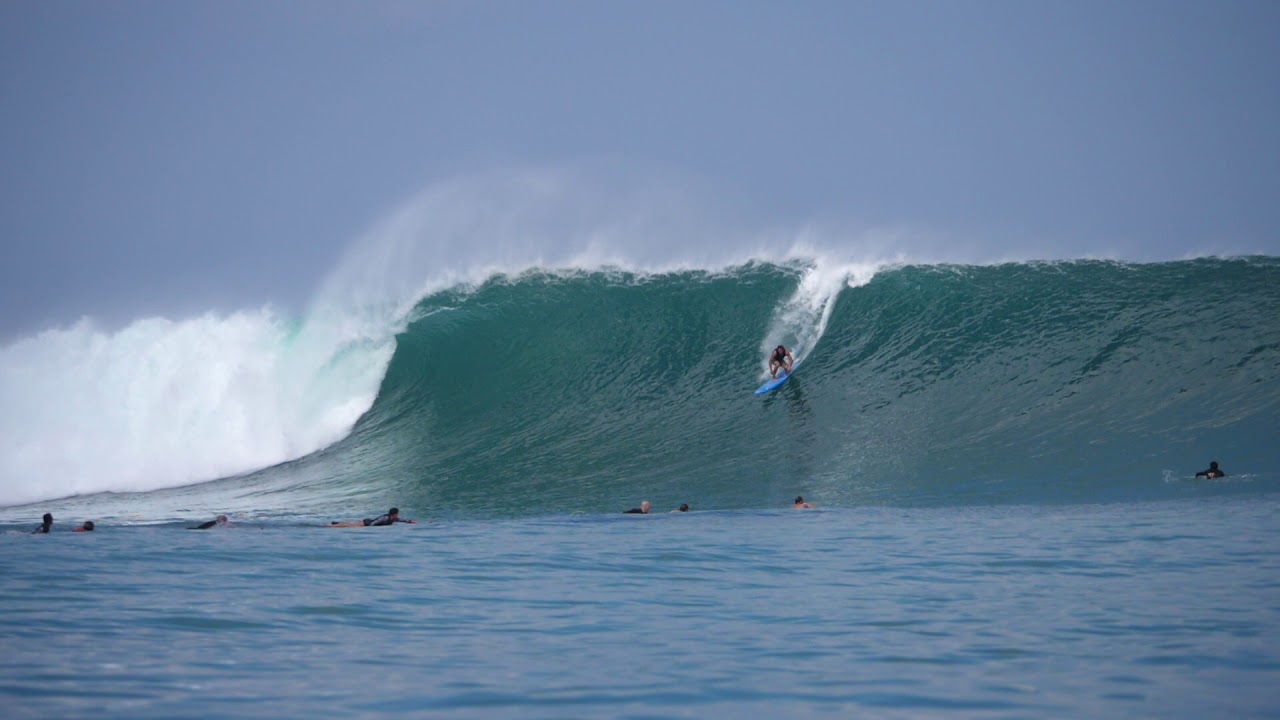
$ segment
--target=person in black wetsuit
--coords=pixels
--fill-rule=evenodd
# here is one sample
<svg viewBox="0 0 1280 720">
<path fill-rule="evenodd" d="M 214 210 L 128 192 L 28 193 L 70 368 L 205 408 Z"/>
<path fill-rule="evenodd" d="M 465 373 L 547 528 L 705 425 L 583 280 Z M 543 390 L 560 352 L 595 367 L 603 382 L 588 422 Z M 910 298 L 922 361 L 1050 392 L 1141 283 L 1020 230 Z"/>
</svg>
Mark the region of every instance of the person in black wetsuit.
<svg viewBox="0 0 1280 720">
<path fill-rule="evenodd" d="M 769 360 L 769 369 L 772 377 L 776 378 L 778 369 L 783 369 L 789 374 L 792 370 L 792 366 L 794 362 L 794 358 L 791 352 L 782 345 L 778 345 L 773 351 Z"/>
<path fill-rule="evenodd" d="M 1226 478 L 1226 473 L 1221 470 L 1216 461 L 1210 461 L 1208 469 L 1196 473 L 1195 477 L 1204 477 L 1208 479 Z"/>
<path fill-rule="evenodd" d="M 649 501 L 643 500 L 639 508 L 632 508 L 624 512 L 623 514 L 648 514 L 651 508 Z"/>
<path fill-rule="evenodd" d="M 45 513 L 42 518 L 42 524 L 33 531 L 32 534 L 45 534 L 50 532 L 54 521 L 53 515 L 49 513 Z"/>
<path fill-rule="evenodd" d="M 330 527 L 362 527 L 389 526 L 398 523 L 416 524 L 416 521 L 412 520 L 399 518 L 399 509 L 394 507 L 385 514 L 373 519 L 366 518 L 361 521 L 355 522 L 344 522 L 334 521 L 330 523 Z"/>
<path fill-rule="evenodd" d="M 216 527 L 224 527 L 228 526 L 228 518 L 224 515 L 218 515 L 214 520 L 208 521 L 197 526 L 192 527 L 187 529 L 196 529 L 201 530 L 210 529 Z"/>
</svg>

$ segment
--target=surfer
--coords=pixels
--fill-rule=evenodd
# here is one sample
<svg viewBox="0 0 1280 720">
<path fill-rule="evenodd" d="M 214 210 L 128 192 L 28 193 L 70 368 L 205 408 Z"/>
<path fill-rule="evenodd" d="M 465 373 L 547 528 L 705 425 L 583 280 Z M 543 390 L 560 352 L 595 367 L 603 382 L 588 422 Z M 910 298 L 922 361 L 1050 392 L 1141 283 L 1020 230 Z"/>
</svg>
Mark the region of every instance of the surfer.
<svg viewBox="0 0 1280 720">
<path fill-rule="evenodd" d="M 74 529 L 73 532 L 91 532 L 95 530 L 95 525 L 93 521 L 85 521 L 82 526 Z"/>
<path fill-rule="evenodd" d="M 679 513 L 689 512 L 689 505 L 686 503 L 682 503 L 678 508 L 671 511 L 673 513 L 681 512 Z"/>
<path fill-rule="evenodd" d="M 1204 477 L 1208 479 L 1226 478 L 1226 473 L 1220 469 L 1216 461 L 1210 461 L 1208 469 L 1196 473 L 1195 477 Z"/>
<path fill-rule="evenodd" d="M 648 514 L 650 511 L 650 502 L 647 500 L 643 500 L 640 507 L 630 509 L 624 512 L 624 514 Z"/>
<path fill-rule="evenodd" d="M 228 526 L 228 519 L 226 515 L 218 515 L 214 520 L 208 521 L 197 526 L 194 526 L 188 529 L 206 530 L 216 527 L 224 527 Z"/>
<path fill-rule="evenodd" d="M 50 532 L 54 521 L 54 519 L 51 513 L 45 513 L 42 518 L 42 524 L 33 531 L 32 534 L 46 534 Z"/>
<path fill-rule="evenodd" d="M 812 509 L 814 506 L 811 504 L 804 501 L 803 497 L 798 495 L 795 499 L 793 505 L 793 509 Z"/>
<path fill-rule="evenodd" d="M 399 508 L 393 507 L 385 514 L 373 519 L 366 518 L 360 521 L 352 522 L 344 522 L 334 521 L 330 523 L 330 527 L 361 527 L 390 526 L 396 523 L 416 524 L 416 520 L 404 519 L 399 518 Z"/>
<path fill-rule="evenodd" d="M 778 345 L 773 351 L 769 360 L 769 369 L 772 377 L 776 378 L 778 369 L 783 368 L 788 375 L 791 372 L 794 358 L 791 352 L 783 345 Z"/>
</svg>

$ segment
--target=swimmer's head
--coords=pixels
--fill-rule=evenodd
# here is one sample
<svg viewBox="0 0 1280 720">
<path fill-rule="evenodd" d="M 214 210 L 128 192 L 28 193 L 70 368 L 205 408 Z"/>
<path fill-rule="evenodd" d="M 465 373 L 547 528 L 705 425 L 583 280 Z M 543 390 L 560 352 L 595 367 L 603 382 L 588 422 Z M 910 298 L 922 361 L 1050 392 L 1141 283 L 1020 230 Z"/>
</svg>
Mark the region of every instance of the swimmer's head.
<svg viewBox="0 0 1280 720">
<path fill-rule="evenodd" d="M 1218 463 L 1215 461 L 1211 461 L 1209 464 L 1210 469 L 1218 469 Z"/>
<path fill-rule="evenodd" d="M 389 510 L 388 515 L 393 516 L 395 516 L 399 514 L 399 509 L 395 507 L 394 507 Z"/>
<path fill-rule="evenodd" d="M 689 509 L 689 505 L 686 503 L 682 503 L 678 509 L 682 512 L 687 512 Z"/>
<path fill-rule="evenodd" d="M 220 524 L 224 524 L 228 522 L 228 519 L 226 515 L 218 515 L 215 520 Z"/>
<path fill-rule="evenodd" d="M 45 513 L 42 518 L 43 523 L 52 523 L 54 519 L 51 513 Z"/>
<path fill-rule="evenodd" d="M 795 499 L 794 502 L 796 504 L 800 504 L 804 502 L 804 501 L 803 497 L 798 495 Z"/>
<path fill-rule="evenodd" d="M 95 527 L 94 521 L 86 521 L 83 525 L 83 529 L 86 531 L 93 531 Z"/>
</svg>

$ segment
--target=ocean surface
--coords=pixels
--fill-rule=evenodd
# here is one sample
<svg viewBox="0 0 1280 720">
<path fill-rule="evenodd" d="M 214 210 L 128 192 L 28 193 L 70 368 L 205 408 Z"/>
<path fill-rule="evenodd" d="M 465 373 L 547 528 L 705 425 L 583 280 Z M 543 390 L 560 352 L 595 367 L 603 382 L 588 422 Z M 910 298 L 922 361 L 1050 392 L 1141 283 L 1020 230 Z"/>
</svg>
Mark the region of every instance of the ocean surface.
<svg viewBox="0 0 1280 720">
<path fill-rule="evenodd" d="M 472 718 L 705 717 L 1264 718 L 1280 715 L 1280 504 L 1274 494 L 1238 498 L 1205 492 L 1182 500 L 1092 505 L 717 511 L 642 516 L 586 515 L 346 529 L 265 524 L 199 532 L 168 526 L 103 527 L 93 533 L 1 536 L 0 701 L 7 717 L 369 717 L 389 715 Z"/>
<path fill-rule="evenodd" d="M 87 320 L 0 348 L 0 703 L 6 717 L 233 717 L 425 715 L 447 717 L 1280 717 L 1280 258 L 1253 257 L 1134 263 L 1089 260 L 971 265 L 864 266 L 758 262 L 711 270 L 538 269 L 449 284 L 379 303 L 330 295 L 303 318 L 265 310 L 100 328 Z M 805 364 L 780 390 L 758 398 L 768 349 L 784 342 Z M 377 516 L 393 505 L 419 524 L 334 530 L 328 522 Z M 192 533 L 186 527 L 228 513 L 234 527 Z M 1213 459 L 1230 475 L 1218 481 L 1194 478 Z M 57 518 L 52 535 L 30 535 L 44 511 Z M 651 516 L 621 515 L 647 498 Z M 791 510 L 796 494 L 818 508 Z M 91 519 L 95 533 L 69 532 Z"/>
</svg>

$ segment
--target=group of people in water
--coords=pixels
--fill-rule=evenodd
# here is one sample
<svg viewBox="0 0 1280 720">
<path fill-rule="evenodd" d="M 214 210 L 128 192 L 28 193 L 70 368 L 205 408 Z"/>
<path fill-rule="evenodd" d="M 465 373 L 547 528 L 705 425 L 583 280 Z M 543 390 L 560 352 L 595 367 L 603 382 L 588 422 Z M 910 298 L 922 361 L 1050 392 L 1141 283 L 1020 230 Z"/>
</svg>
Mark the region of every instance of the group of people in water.
<svg viewBox="0 0 1280 720">
<path fill-rule="evenodd" d="M 416 524 L 416 520 L 399 518 L 399 508 L 391 507 L 388 512 L 375 518 L 366 518 L 356 521 L 332 521 L 326 527 L 342 528 L 357 527 L 378 527 L 391 526 L 397 523 Z M 1195 478 L 1217 479 L 1224 478 L 1228 475 L 1220 468 L 1217 461 L 1211 461 L 1208 468 L 1195 474 Z M 218 515 L 214 519 L 189 528 L 193 530 L 204 530 L 230 526 L 227 515 Z M 39 534 L 50 533 L 55 522 L 52 513 L 44 513 L 41 524 L 31 534 Z M 651 506 L 649 500 L 643 500 L 639 506 L 626 510 L 622 514 L 650 514 Z M 793 502 L 793 509 L 811 509 L 815 506 L 805 501 L 803 497 L 798 495 Z M 72 532 L 91 532 L 95 530 L 94 521 L 86 521 L 77 527 Z M 685 502 L 669 512 L 674 513 L 690 512 L 690 506 Z"/>
<path fill-rule="evenodd" d="M 623 514 L 650 514 L 651 505 L 648 500 L 643 500 L 639 506 L 623 511 Z M 690 508 L 687 503 L 682 503 L 680 506 L 670 511 L 672 513 L 688 512 Z"/>
<path fill-rule="evenodd" d="M 41 524 L 36 529 L 32 531 L 32 534 L 46 534 L 51 532 L 54 521 L 54 516 L 50 513 L 44 513 Z M 73 529 L 73 532 L 89 532 L 94 531 L 95 525 L 93 521 L 86 521 L 81 525 Z"/>
<path fill-rule="evenodd" d="M 639 506 L 623 511 L 623 514 L 650 514 L 651 506 L 649 500 L 643 500 Z M 793 506 L 794 509 L 810 509 L 816 507 L 805 501 L 802 496 L 797 496 L 794 501 Z M 689 512 L 690 506 L 686 503 L 682 503 L 680 506 L 670 511 L 672 513 L 678 513 Z"/>
<path fill-rule="evenodd" d="M 392 507 L 387 513 L 375 518 L 349 522 L 333 521 L 325 527 L 365 527 L 388 526 L 398 523 L 416 524 L 415 520 L 399 518 L 399 508 Z M 205 530 L 217 528 L 232 527 L 227 516 L 219 514 L 212 520 L 187 528 L 191 530 Z M 40 526 L 35 529 L 32 534 L 39 534 L 51 532 L 55 519 L 51 513 L 45 513 Z M 72 531 L 77 532 L 95 531 L 95 525 L 93 521 L 86 521 Z"/>
</svg>

